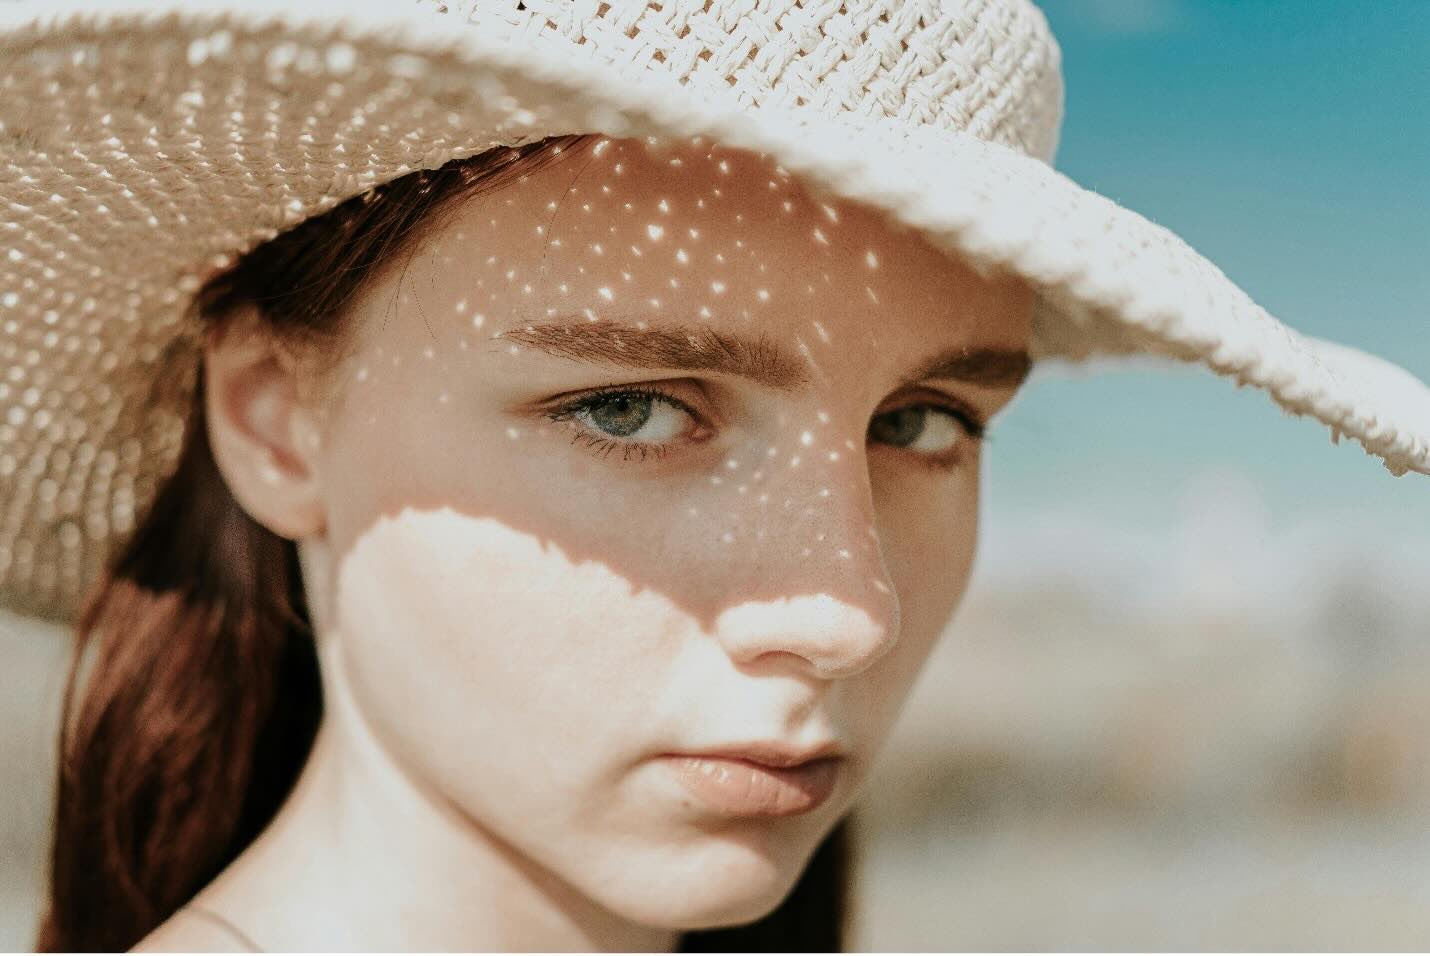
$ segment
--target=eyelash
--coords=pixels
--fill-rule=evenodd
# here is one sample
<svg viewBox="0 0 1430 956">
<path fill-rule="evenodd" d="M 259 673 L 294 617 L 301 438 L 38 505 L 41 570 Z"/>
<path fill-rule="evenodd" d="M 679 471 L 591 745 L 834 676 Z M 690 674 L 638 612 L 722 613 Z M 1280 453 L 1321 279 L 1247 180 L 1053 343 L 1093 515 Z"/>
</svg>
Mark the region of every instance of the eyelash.
<svg viewBox="0 0 1430 956">
<path fill-rule="evenodd" d="M 660 443 L 618 440 L 608 435 L 592 431 L 577 421 L 576 416 L 582 412 L 588 412 L 604 404 L 624 398 L 636 398 L 668 403 L 695 419 L 700 418 L 688 404 L 660 390 L 647 386 L 623 386 L 591 392 L 547 412 L 546 416 L 551 422 L 568 422 L 572 430 L 571 443 L 583 442 L 599 457 L 607 457 L 617 449 L 621 449 L 624 462 L 638 456 L 638 460 L 645 461 L 649 456 L 663 457 L 671 448 L 672 442 Z"/>
<path fill-rule="evenodd" d="M 578 415 L 623 398 L 634 398 L 668 403 L 698 421 L 699 417 L 687 403 L 654 387 L 634 385 L 602 389 L 587 393 L 545 413 L 549 421 L 567 423 L 572 429 L 571 443 L 583 442 L 595 454 L 603 458 L 620 448 L 623 461 L 644 460 L 652 456 L 663 458 L 676 442 L 659 443 L 622 440 L 591 430 L 576 419 Z M 919 402 L 880 412 L 886 414 L 909 408 L 924 407 L 952 416 L 975 442 L 986 441 L 988 426 L 968 410 L 955 405 L 935 402 Z M 964 446 L 961 442 L 942 457 L 914 453 L 914 457 L 922 464 L 935 470 L 948 470 L 958 465 L 964 457 Z"/>
</svg>

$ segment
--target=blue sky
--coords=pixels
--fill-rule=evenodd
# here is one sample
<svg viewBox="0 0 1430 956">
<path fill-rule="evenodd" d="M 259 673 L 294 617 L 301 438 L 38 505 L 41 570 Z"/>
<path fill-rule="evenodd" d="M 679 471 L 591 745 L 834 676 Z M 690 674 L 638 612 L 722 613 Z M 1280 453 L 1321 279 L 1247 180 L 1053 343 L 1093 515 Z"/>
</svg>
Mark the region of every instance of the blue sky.
<svg viewBox="0 0 1430 956">
<path fill-rule="evenodd" d="M 1066 174 L 1180 234 L 1274 314 L 1295 328 L 1385 355 L 1430 381 L 1430 0 L 1039 0 L 1063 49 L 1068 106 L 1056 166 Z M 1393 477 L 1352 443 L 1334 449 L 1322 426 L 1286 416 L 1262 396 L 1192 368 L 1174 374 L 1139 369 L 1037 379 L 993 429 L 987 506 L 992 527 L 1053 508 L 1154 530 L 1175 520 L 1181 495 L 1205 473 L 1233 473 L 1258 494 L 1271 522 L 1284 524 L 1312 517 L 1352 524 L 1362 533 L 1410 528 L 1430 542 L 1430 477 Z"/>
</svg>

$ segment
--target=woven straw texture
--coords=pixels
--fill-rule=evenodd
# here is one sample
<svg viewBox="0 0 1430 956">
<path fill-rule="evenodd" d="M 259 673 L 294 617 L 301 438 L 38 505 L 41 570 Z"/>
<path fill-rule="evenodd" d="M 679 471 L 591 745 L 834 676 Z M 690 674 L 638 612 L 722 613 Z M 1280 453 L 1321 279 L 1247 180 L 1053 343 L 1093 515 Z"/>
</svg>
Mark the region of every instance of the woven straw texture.
<svg viewBox="0 0 1430 956">
<path fill-rule="evenodd" d="M 979 267 L 1015 271 L 1039 289 L 1034 346 L 1040 358 L 1140 352 L 1200 362 L 1359 442 L 1395 472 L 1430 471 L 1430 390 L 1403 370 L 1354 350 L 1304 338 L 1275 320 L 1176 236 L 1051 170 L 1063 105 L 1059 51 L 1040 12 L 1024 0 L 717 0 L 605 3 L 565 0 L 398 4 L 319 1 L 293 11 L 272 0 L 146 4 L 92 1 L 0 5 L 0 493 L 0 602 L 40 616 L 67 618 L 119 539 L 132 529 L 175 461 L 198 353 L 187 302 L 204 278 L 276 233 L 378 183 L 487 149 L 575 131 L 667 137 L 699 135 L 770 154 L 816 187 L 875 206 Z"/>
</svg>

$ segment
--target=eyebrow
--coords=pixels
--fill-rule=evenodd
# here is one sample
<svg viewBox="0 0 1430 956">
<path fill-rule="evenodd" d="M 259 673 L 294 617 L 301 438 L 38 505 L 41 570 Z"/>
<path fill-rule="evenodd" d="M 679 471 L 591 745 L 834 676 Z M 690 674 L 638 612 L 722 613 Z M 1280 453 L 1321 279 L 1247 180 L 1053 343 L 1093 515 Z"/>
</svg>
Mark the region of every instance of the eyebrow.
<svg viewBox="0 0 1430 956">
<path fill-rule="evenodd" d="M 685 326 L 636 325 L 604 319 L 593 322 L 575 317 L 571 320 L 523 326 L 504 332 L 501 338 L 519 342 L 551 355 L 631 369 L 685 369 L 721 372 L 747 378 L 776 390 L 790 391 L 809 382 L 806 366 L 801 357 L 762 335 L 754 338 L 731 334 L 705 325 Z"/>
<path fill-rule="evenodd" d="M 1032 359 L 1027 350 L 990 347 L 958 347 L 936 355 L 916 369 L 902 380 L 901 384 L 905 386 L 926 380 L 951 380 L 994 388 L 1016 388 L 1024 382 L 1031 371 Z"/>
<path fill-rule="evenodd" d="M 501 333 L 501 339 L 517 342 L 553 356 L 634 370 L 655 369 L 705 370 L 739 376 L 778 391 L 791 391 L 809 383 L 808 367 L 802 356 L 762 335 L 750 337 L 729 333 L 704 325 L 655 326 L 604 319 L 593 321 L 574 316 L 568 320 L 524 325 Z M 902 380 L 903 386 L 928 379 L 944 379 L 991 387 L 1017 387 L 1028 375 L 1032 361 L 1025 350 L 984 347 L 958 347 L 936 355 Z"/>
</svg>

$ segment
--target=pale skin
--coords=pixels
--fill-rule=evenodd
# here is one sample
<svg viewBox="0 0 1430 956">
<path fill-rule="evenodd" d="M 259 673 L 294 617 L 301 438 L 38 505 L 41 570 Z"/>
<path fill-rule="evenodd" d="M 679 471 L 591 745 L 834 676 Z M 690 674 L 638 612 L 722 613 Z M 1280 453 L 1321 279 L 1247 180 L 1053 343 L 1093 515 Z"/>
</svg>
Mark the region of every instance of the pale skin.
<svg viewBox="0 0 1430 956">
<path fill-rule="evenodd" d="M 292 797 L 262 836 L 196 900 L 266 949 L 669 950 L 683 930 L 747 922 L 772 910 L 794 884 L 818 843 L 853 804 L 923 663 L 962 595 L 974 559 L 981 445 L 975 432 L 1014 396 L 1030 334 L 1031 293 L 1016 280 L 982 276 L 867 208 L 815 197 L 765 157 L 694 141 L 659 149 L 620 139 L 564 159 L 503 190 L 465 202 L 374 281 L 349 311 L 342 361 L 325 368 L 239 323 L 206 347 L 207 409 L 214 456 L 236 499 L 258 522 L 298 542 L 322 661 L 326 711 L 317 746 Z M 846 755 L 833 796 L 809 813 L 776 818 L 723 817 L 684 794 L 654 758 L 663 752 L 768 738 L 800 746 L 834 740 Z M 235 937 L 209 920 L 181 912 L 141 943 L 141 949 L 235 949 Z M 756 343 L 742 369 L 712 358 L 714 336 Z"/>
</svg>

